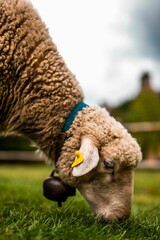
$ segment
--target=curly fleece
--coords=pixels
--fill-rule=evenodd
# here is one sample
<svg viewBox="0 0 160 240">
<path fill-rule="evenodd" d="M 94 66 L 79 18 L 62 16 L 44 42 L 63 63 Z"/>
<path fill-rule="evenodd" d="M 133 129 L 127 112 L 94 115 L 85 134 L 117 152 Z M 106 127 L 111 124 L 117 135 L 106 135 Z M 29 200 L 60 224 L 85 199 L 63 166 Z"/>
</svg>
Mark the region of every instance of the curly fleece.
<svg viewBox="0 0 160 240">
<path fill-rule="evenodd" d="M 46 154 L 48 158 L 54 159 L 55 151 L 55 145 L 58 139 L 65 121 L 71 110 L 78 102 L 83 101 L 83 94 L 81 89 L 73 74 L 69 70 L 59 54 L 55 45 L 52 41 L 44 24 L 41 20 L 37 13 L 29 2 L 22 0 L 0 0 L 0 87 L 0 132 L 16 132 L 25 134 L 36 143 L 41 150 Z"/>
</svg>

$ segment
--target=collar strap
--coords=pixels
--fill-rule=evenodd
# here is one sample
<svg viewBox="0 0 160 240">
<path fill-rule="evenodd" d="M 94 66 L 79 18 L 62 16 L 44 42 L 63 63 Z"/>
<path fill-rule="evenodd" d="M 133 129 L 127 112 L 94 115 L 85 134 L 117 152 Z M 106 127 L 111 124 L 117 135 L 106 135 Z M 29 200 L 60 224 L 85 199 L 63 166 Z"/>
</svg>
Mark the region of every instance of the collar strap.
<svg viewBox="0 0 160 240">
<path fill-rule="evenodd" d="M 83 110 L 83 108 L 87 107 L 88 105 L 83 102 L 78 103 L 74 108 L 73 108 L 68 117 L 63 127 L 62 131 L 65 132 L 68 130 L 69 130 L 69 129 L 73 122 L 75 118 L 78 113 L 79 112 Z"/>
</svg>

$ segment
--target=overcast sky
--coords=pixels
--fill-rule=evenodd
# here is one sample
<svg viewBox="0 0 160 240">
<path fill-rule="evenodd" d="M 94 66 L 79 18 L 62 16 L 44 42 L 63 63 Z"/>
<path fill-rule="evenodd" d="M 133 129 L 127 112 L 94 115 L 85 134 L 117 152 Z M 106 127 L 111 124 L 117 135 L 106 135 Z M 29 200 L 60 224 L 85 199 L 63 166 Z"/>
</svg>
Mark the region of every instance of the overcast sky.
<svg viewBox="0 0 160 240">
<path fill-rule="evenodd" d="M 160 90 L 160 30 L 159 26 L 160 22 L 160 0 L 114 0 L 110 1 L 102 0 L 30 0 L 39 13 L 46 24 L 53 39 L 60 53 L 70 69 L 75 75 L 83 89 L 86 97 L 85 101 L 89 104 L 98 104 L 105 101 L 109 104 L 116 105 L 135 96 L 138 92 L 140 88 L 139 79 L 143 71 L 150 71 L 152 78 L 152 85 L 156 90 Z"/>
</svg>

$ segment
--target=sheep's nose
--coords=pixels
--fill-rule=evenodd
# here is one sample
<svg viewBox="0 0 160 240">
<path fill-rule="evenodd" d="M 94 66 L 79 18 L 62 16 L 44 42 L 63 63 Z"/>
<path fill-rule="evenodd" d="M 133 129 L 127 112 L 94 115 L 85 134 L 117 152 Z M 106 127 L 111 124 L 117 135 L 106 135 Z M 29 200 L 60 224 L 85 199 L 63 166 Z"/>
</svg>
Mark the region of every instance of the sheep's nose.
<svg viewBox="0 0 160 240">
<path fill-rule="evenodd" d="M 118 222 L 123 221 L 129 218 L 130 217 L 130 213 L 126 212 L 128 213 L 123 213 L 120 211 L 116 211 L 114 212 L 106 213 L 106 214 L 104 213 L 97 215 L 98 219 L 102 222 L 109 222 L 107 223 Z"/>
</svg>

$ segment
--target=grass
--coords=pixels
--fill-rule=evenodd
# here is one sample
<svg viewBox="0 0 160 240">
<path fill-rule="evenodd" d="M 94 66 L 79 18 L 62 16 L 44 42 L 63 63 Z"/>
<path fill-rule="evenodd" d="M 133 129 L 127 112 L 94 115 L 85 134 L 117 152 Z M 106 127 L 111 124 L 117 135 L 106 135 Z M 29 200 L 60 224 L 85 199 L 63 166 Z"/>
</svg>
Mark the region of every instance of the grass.
<svg viewBox="0 0 160 240">
<path fill-rule="evenodd" d="M 57 204 L 47 200 L 42 195 L 42 183 L 45 177 L 51 172 L 51 168 L 43 165 L 0 165 L 0 240 L 16 240 L 21 239 L 34 240 L 66 240 L 70 239 L 77 240 L 111 240 L 130 239 L 135 240 L 144 239 L 160 239 L 160 189 L 159 185 L 160 181 L 160 171 L 136 171 L 135 176 L 135 191 L 133 205 L 133 209 L 131 219 L 120 223 L 106 224 L 98 222 L 91 213 L 90 209 L 85 201 L 78 192 L 75 198 L 69 198 L 62 208 L 57 208 Z"/>
</svg>

